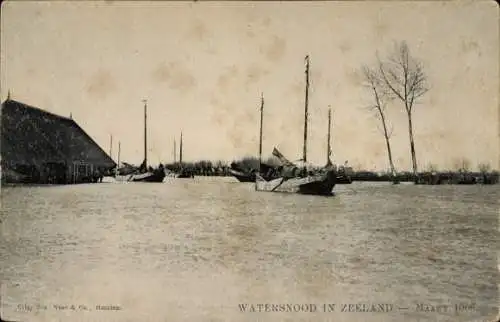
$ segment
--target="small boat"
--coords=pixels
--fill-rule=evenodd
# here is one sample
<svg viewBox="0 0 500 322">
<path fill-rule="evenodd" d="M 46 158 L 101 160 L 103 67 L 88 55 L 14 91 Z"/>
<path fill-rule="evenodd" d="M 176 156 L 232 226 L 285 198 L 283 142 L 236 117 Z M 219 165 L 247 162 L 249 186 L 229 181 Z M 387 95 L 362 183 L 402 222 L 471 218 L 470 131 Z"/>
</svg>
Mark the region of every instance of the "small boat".
<svg viewBox="0 0 500 322">
<path fill-rule="evenodd" d="M 343 166 L 337 167 L 333 164 L 330 158 L 332 154 L 331 143 L 331 109 L 329 109 L 328 114 L 328 125 L 327 148 L 327 162 L 325 166 L 325 170 L 331 169 L 336 171 L 337 175 L 336 179 L 338 184 L 352 184 L 352 179 L 346 167 L 347 163 Z"/>
<path fill-rule="evenodd" d="M 136 182 L 155 182 L 159 183 L 163 182 L 164 179 L 166 175 L 162 167 L 157 168 L 159 169 L 153 169 L 152 171 L 148 171 L 144 173 L 140 173 L 132 175 L 132 176 L 129 180 L 129 181 Z"/>
<path fill-rule="evenodd" d="M 277 175 L 270 179 L 257 174 L 256 181 L 256 190 L 261 191 L 294 193 L 327 196 L 333 195 L 332 191 L 337 181 L 337 173 L 334 168 L 330 169 L 318 169 L 306 162 L 293 163 L 287 160 L 275 147 L 272 154 L 279 159 L 284 165 L 275 169 Z"/>
<path fill-rule="evenodd" d="M 282 192 L 303 194 L 328 196 L 333 195 L 332 191 L 336 183 L 336 176 L 334 171 L 327 171 L 327 172 L 310 175 L 303 177 L 294 177 L 288 178 L 284 177 L 271 180 L 272 181 L 267 181 L 259 175 L 257 175 L 256 183 L 258 192 L 259 191 Z"/>
<path fill-rule="evenodd" d="M 256 178 L 256 170 L 254 169 L 245 169 L 240 166 L 234 162 L 230 165 L 229 173 L 234 177 L 240 182 L 255 182 Z"/>
<path fill-rule="evenodd" d="M 248 173 L 240 171 L 233 169 L 229 169 L 229 173 L 233 176 L 240 182 L 255 182 L 256 178 L 255 172 L 252 171 Z"/>
<path fill-rule="evenodd" d="M 139 168 L 135 167 L 128 164 L 124 163 L 127 167 L 123 169 L 119 169 L 117 174 L 115 176 L 115 180 L 119 182 L 154 182 L 159 183 L 163 182 L 165 176 L 165 171 L 162 164 L 156 169 L 151 168 L 153 167 L 148 167 L 147 162 L 147 102 L 145 99 L 144 102 L 144 160 Z"/>
<path fill-rule="evenodd" d="M 185 168 L 184 169 L 182 160 L 183 154 L 183 136 L 181 131 L 180 139 L 179 158 L 180 169 L 176 175 L 176 178 L 194 178 L 194 172 L 187 168 Z"/>
<path fill-rule="evenodd" d="M 229 173 L 236 178 L 239 182 L 255 182 L 257 173 L 258 172 L 254 170 L 244 171 L 230 168 Z M 261 169 L 267 169 L 262 171 L 261 172 L 261 178 L 266 181 L 270 181 L 274 179 L 279 178 L 279 176 L 276 172 L 276 167 L 270 166 L 265 164 L 261 164 Z"/>
<path fill-rule="evenodd" d="M 338 184 L 352 184 L 352 178 L 350 176 L 338 175 L 336 179 Z"/>
<path fill-rule="evenodd" d="M 263 180 L 268 181 L 275 179 L 279 177 L 276 173 L 275 169 L 276 167 L 269 165 L 263 163 L 261 158 L 262 148 L 262 142 L 260 142 L 259 150 L 260 152 L 259 162 L 260 166 L 259 172 L 255 169 L 243 169 L 235 163 L 233 162 L 230 169 L 229 168 L 229 173 L 233 176 L 240 182 L 255 182 L 257 173 L 260 172 L 260 175 Z M 261 128 L 262 126 L 262 113 L 264 101 L 263 97 L 261 97 Z"/>
<path fill-rule="evenodd" d="M 262 168 L 256 176 L 255 188 L 257 191 L 294 193 L 316 195 L 333 195 L 332 191 L 337 181 L 337 171 L 333 168 L 323 169 L 319 171 L 309 168 L 307 162 L 307 136 L 308 114 L 309 69 L 309 56 L 306 56 L 306 80 L 305 103 L 304 136 L 302 166 L 288 161 L 275 147 L 272 154 L 281 161 L 282 165 L 275 170 L 279 177 L 268 180 L 262 176 Z M 262 141 L 263 119 L 263 96 L 261 99 L 261 108 L 259 154 L 259 159 L 262 160 Z"/>
</svg>

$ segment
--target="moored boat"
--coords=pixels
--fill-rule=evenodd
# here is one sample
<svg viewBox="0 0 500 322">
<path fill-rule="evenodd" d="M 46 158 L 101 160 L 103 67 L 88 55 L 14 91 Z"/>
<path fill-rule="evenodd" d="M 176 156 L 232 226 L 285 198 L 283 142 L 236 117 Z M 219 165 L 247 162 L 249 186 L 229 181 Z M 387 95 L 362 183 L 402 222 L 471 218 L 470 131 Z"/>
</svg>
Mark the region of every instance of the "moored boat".
<svg viewBox="0 0 500 322">
<path fill-rule="evenodd" d="M 267 181 L 259 175 L 256 176 L 256 180 L 257 190 L 260 191 L 281 192 L 328 196 L 333 195 L 332 191 L 336 183 L 336 176 L 334 171 L 327 171 L 323 173 L 314 174 L 303 177 L 293 177 L 289 178 L 283 177 Z"/>
<path fill-rule="evenodd" d="M 240 167 L 236 164 L 232 163 L 230 168 L 228 172 L 240 182 L 255 182 L 256 178 L 257 170 L 255 169 L 244 169 Z M 276 167 L 260 162 L 260 172 L 261 178 L 265 180 L 265 181 L 269 181 L 277 178 L 280 176 L 276 172 Z"/>
<path fill-rule="evenodd" d="M 159 183 L 163 181 L 165 177 L 165 173 L 162 167 L 157 168 L 159 169 L 153 169 L 152 171 L 148 171 L 144 173 L 133 174 L 129 180 L 129 181 L 136 182 L 155 182 Z"/>
<path fill-rule="evenodd" d="M 184 167 L 182 159 L 183 157 L 183 136 L 181 131 L 180 140 L 180 144 L 179 153 L 180 151 L 179 160 L 180 168 L 177 174 L 176 173 L 176 178 L 194 178 L 194 172 L 190 169 Z"/>
<path fill-rule="evenodd" d="M 233 169 L 229 169 L 229 173 L 234 177 L 240 182 L 255 182 L 256 178 L 255 172 L 246 173 L 244 172 Z"/>
<path fill-rule="evenodd" d="M 154 182 L 159 183 L 163 182 L 165 176 L 165 171 L 161 163 L 158 168 L 154 169 L 152 167 L 148 167 L 147 162 L 147 101 L 143 99 L 144 105 L 144 160 L 139 168 L 135 167 L 126 163 L 124 163 L 126 167 L 117 171 L 118 172 L 115 176 L 115 180 L 118 182 Z"/>
<path fill-rule="evenodd" d="M 336 171 L 336 178 L 337 184 L 352 184 L 352 179 L 347 166 L 347 160 L 344 166 L 337 167 L 337 166 L 333 164 L 330 158 L 332 154 L 331 143 L 331 109 L 329 109 L 328 114 L 328 125 L 327 148 L 327 162 L 325 166 L 325 170 L 332 170 Z"/>
<path fill-rule="evenodd" d="M 304 136 L 302 165 L 295 164 L 286 159 L 275 147 L 272 154 L 279 159 L 282 165 L 276 169 L 278 177 L 267 180 L 262 176 L 262 168 L 256 176 L 255 189 L 258 191 L 294 193 L 316 195 L 333 195 L 332 191 L 337 181 L 337 171 L 333 168 L 324 169 L 321 171 L 315 171 L 312 169 L 308 169 L 307 160 L 307 136 L 308 114 L 309 67 L 309 56 L 306 56 L 306 80 L 305 103 Z M 263 119 L 263 98 L 261 98 L 261 108 L 259 154 L 259 159 L 262 160 L 262 141 Z"/>
<path fill-rule="evenodd" d="M 163 181 L 165 177 L 165 172 L 158 169 L 154 169 L 154 170 L 141 173 L 139 172 L 127 175 L 116 175 L 115 177 L 115 181 L 118 182 L 154 182 L 159 183 L 163 182 Z"/>
</svg>

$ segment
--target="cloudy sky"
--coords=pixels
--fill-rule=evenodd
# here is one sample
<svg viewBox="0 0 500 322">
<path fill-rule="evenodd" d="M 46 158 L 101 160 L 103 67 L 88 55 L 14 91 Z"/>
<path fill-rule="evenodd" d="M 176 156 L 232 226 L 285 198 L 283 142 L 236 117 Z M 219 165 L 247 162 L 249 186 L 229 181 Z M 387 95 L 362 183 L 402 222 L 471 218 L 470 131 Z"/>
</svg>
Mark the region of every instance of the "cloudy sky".
<svg viewBox="0 0 500 322">
<path fill-rule="evenodd" d="M 419 167 L 425 167 L 432 163 L 441 168 L 453 168 L 461 158 L 467 158 L 473 166 L 484 161 L 497 169 L 499 165 L 499 68 L 498 7 L 493 1 L 439 2 L 280 2 L 93 2 L 3 2 L 1 34 L 1 98 L 5 100 L 9 89 L 13 99 L 65 116 L 71 115 L 108 152 L 111 133 L 113 137 L 113 157 L 117 158 L 117 141 L 121 142 L 121 160 L 139 163 L 143 157 L 143 98 L 148 98 L 150 164 L 173 160 L 173 141 L 183 130 L 185 159 L 232 159 L 258 153 L 259 93 L 264 92 L 265 103 L 264 130 L 264 153 L 270 154 L 274 145 L 292 160 L 302 157 L 304 90 L 304 56 L 309 54 L 311 61 L 310 124 L 308 156 L 311 162 L 325 163 L 328 105 L 333 111 L 332 143 L 335 161 L 369 169 L 386 169 L 388 165 L 384 141 L 375 118 L 365 108 L 372 98 L 361 85 L 358 71 L 363 64 L 375 64 L 377 51 L 382 57 L 391 51 L 395 41 L 407 40 L 412 55 L 423 62 L 431 89 L 415 109 L 414 122 L 416 148 Z M 406 116 L 400 104 L 392 104 L 387 108 L 394 131 L 391 139 L 397 169 L 411 169 Z"/>
</svg>

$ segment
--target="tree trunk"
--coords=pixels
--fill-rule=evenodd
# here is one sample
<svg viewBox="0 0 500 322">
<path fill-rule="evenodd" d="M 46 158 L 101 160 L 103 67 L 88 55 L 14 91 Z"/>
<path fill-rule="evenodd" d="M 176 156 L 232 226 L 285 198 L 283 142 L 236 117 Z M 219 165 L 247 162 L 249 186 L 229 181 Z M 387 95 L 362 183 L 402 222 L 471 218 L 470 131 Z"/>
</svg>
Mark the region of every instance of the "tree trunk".
<svg viewBox="0 0 500 322">
<path fill-rule="evenodd" d="M 382 111 L 379 111 L 381 116 L 384 132 L 384 136 L 385 138 L 388 155 L 390 166 L 391 172 L 391 176 L 394 181 L 396 174 L 396 173 L 392 157 L 392 153 L 390 144 L 389 137 L 387 130 L 387 128 L 384 115 Z"/>
<path fill-rule="evenodd" d="M 388 156 L 390 164 L 391 174 L 392 177 L 395 177 L 396 173 L 395 168 L 393 162 L 391 149 L 389 141 L 389 140 L 386 136 L 386 144 L 388 152 Z"/>
<path fill-rule="evenodd" d="M 413 174 L 416 179 L 417 173 L 417 162 L 416 157 L 414 140 L 412 123 L 412 119 L 411 112 L 408 112 L 409 135 L 410 143 L 410 147 L 412 159 L 413 173 Z"/>
</svg>

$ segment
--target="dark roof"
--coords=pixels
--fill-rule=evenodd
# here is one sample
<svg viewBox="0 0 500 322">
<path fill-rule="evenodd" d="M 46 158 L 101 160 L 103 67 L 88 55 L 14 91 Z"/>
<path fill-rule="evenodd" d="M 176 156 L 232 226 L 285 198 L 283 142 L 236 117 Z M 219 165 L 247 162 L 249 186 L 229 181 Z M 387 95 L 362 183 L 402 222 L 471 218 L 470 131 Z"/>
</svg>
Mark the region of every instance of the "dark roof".
<svg viewBox="0 0 500 322">
<path fill-rule="evenodd" d="M 1 128 L 1 148 L 2 161 L 7 161 L 32 164 L 43 162 L 58 161 L 82 161 L 105 167 L 113 167 L 117 165 L 107 154 L 73 119 L 64 117 L 10 99 L 2 103 Z"/>
</svg>

